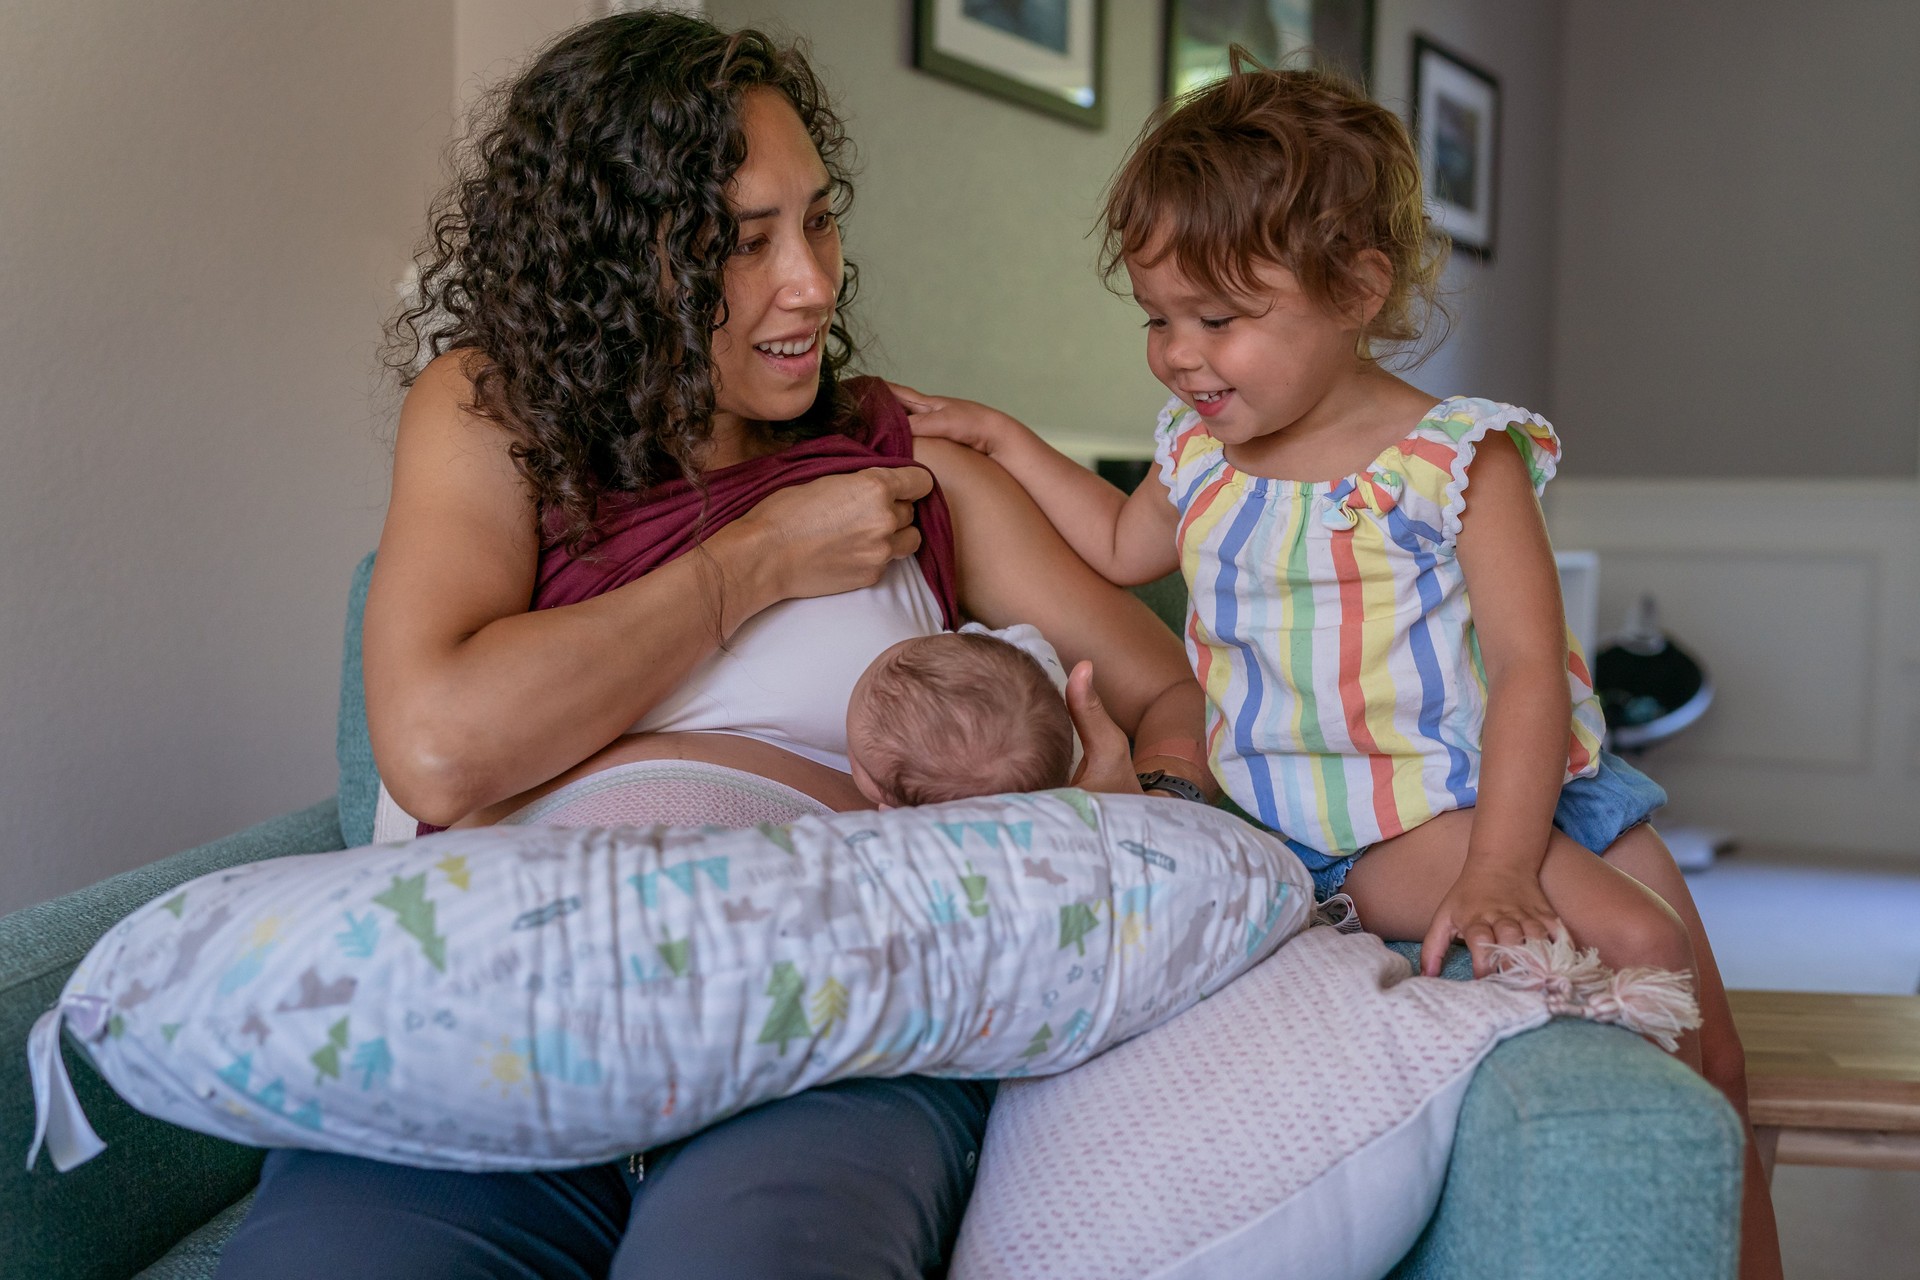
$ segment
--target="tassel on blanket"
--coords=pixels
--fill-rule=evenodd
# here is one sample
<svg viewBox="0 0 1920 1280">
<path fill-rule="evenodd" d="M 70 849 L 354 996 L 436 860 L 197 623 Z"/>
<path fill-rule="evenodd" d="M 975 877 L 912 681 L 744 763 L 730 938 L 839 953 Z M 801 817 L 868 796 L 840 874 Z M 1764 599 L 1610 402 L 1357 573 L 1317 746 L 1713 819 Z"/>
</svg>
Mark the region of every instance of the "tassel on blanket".
<svg viewBox="0 0 1920 1280">
<path fill-rule="evenodd" d="M 1343 934 L 1356 934 L 1363 931 L 1356 906 L 1351 898 L 1343 893 L 1336 893 L 1316 904 L 1311 919 L 1313 924 L 1329 926 Z"/>
<path fill-rule="evenodd" d="M 1490 949 L 1495 969 L 1488 980 L 1508 988 L 1541 993 L 1551 1014 L 1619 1025 L 1652 1040 L 1670 1053 L 1676 1050 L 1680 1033 L 1702 1025 L 1688 975 L 1670 970 L 1638 967 L 1615 971 L 1604 966 L 1595 949 L 1578 950 L 1564 937 Z"/>
</svg>

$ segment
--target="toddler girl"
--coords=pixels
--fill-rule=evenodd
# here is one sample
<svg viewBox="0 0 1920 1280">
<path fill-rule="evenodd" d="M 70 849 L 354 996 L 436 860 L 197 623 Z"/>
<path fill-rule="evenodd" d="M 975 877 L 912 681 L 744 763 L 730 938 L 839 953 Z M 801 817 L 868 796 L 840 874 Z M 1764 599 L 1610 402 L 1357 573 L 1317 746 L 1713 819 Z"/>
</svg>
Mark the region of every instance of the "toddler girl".
<svg viewBox="0 0 1920 1280">
<path fill-rule="evenodd" d="M 1459 937 L 1484 975 L 1492 947 L 1567 932 L 1616 967 L 1647 965 L 1692 971 L 1705 1025 L 1679 1049 L 1745 1112 L 1744 1063 L 1721 982 L 1684 880 L 1647 820 L 1664 793 L 1600 746 L 1604 726 L 1584 657 L 1567 632 L 1538 495 L 1557 468 L 1561 445 L 1546 420 L 1521 408 L 1475 397 L 1434 400 L 1380 366 L 1375 351 L 1417 340 L 1444 252 L 1424 216 L 1418 162 L 1396 116 L 1323 73 L 1238 69 L 1148 127 L 1107 194 L 1103 264 L 1109 279 L 1123 269 L 1146 320 L 1148 366 L 1173 394 L 1155 431 L 1155 472 L 1126 497 L 993 409 L 899 389 L 917 433 L 952 438 L 991 455 L 1019 480 L 1086 561 L 1115 583 L 1140 584 L 1180 568 L 1189 590 L 1186 644 L 1209 703 L 1208 758 L 1222 786 L 1241 807 L 1289 839 L 1325 896 L 1344 889 L 1367 926 L 1388 937 L 1421 940 L 1424 971 L 1437 974 L 1447 943 Z M 1765 1180 L 1749 1141 L 1743 1256 L 1746 1275 L 1779 1274 Z"/>
</svg>

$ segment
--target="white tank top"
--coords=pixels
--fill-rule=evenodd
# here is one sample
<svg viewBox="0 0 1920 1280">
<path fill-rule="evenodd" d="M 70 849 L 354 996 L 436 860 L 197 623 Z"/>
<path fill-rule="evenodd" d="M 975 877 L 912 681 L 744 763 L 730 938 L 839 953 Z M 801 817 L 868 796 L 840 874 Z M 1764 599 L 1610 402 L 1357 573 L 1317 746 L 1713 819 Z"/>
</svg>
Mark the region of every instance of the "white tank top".
<svg viewBox="0 0 1920 1280">
<path fill-rule="evenodd" d="M 845 721 L 852 688 L 878 654 L 899 641 L 944 631 L 940 607 L 914 558 L 895 559 L 875 586 L 830 596 L 787 600 L 767 608 L 741 626 L 725 649 L 710 655 L 675 692 L 631 726 L 628 732 L 723 732 L 760 740 L 844 772 L 849 771 Z"/>
<path fill-rule="evenodd" d="M 676 692 L 636 722 L 627 732 L 724 732 L 762 741 L 848 773 L 845 719 L 853 686 L 873 659 L 898 641 L 943 631 L 941 608 L 914 557 L 894 560 L 875 586 L 830 596 L 783 601 L 760 612 L 737 631 L 728 646 L 701 663 Z M 383 784 L 377 801 L 374 840 L 379 843 L 413 838 L 418 823 L 395 803 Z"/>
</svg>

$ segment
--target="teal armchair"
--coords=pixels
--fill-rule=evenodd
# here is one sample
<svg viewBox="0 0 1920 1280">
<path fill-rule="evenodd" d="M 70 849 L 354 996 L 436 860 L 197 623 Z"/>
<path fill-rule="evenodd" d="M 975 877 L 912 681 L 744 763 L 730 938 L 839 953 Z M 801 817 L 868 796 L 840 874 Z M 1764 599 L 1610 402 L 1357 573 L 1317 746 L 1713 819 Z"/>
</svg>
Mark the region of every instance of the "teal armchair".
<svg viewBox="0 0 1920 1280">
<path fill-rule="evenodd" d="M 1707 1280 L 1735 1274 L 1742 1137 L 1732 1110 L 1702 1079 L 1628 1032 L 1579 1022 L 1557 1021 L 1502 1043 L 1481 1066 L 1465 1098 L 1446 1186 L 1433 1221 L 1393 1274 L 1397 1280 L 1437 1277 L 1672 1278 Z M 56 1174 L 44 1158 L 33 1171 L 22 1166 L 34 1122 L 25 1048 L 29 1025 L 52 1003 L 78 960 L 122 915 L 189 879 L 227 867 L 272 857 L 340 849 L 369 839 L 377 782 L 367 741 L 359 662 L 359 624 L 372 557 L 357 570 L 349 599 L 339 725 L 340 786 L 337 797 L 0 919 L 0 1085 L 0 1276 L 37 1280 L 199 1280 L 212 1274 L 223 1244 L 246 1211 L 264 1153 L 196 1134 L 140 1115 L 118 1099 L 69 1046 L 68 1071 L 107 1151 L 70 1173 Z M 1141 593 L 1173 625 L 1182 606 L 1177 589 L 1162 584 Z M 1465 977 L 1465 955 L 1455 949 L 1447 976 Z"/>
</svg>

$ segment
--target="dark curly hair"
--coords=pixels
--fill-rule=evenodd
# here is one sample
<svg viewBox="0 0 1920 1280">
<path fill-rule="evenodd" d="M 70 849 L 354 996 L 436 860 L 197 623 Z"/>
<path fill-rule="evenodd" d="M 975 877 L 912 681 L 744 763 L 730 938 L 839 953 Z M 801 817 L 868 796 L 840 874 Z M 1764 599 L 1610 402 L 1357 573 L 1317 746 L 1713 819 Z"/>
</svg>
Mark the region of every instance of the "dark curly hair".
<svg viewBox="0 0 1920 1280">
<path fill-rule="evenodd" d="M 803 52 L 751 29 L 728 33 L 703 21 L 667 12 L 643 11 L 606 16 L 561 36 L 481 108 L 457 161 L 457 178 L 433 203 L 419 263 L 419 294 L 390 323 L 384 361 L 408 386 L 427 360 L 449 351 L 472 351 L 473 411 L 510 432 L 512 457 L 532 488 L 548 539 L 576 550 L 591 541 L 601 501 L 681 476 L 698 485 L 697 459 L 710 436 L 715 403 L 711 335 L 725 321 L 724 272 L 738 235 L 725 190 L 748 154 L 739 108 L 748 89 L 775 88 L 792 103 L 827 168 L 834 214 L 843 216 L 851 201 L 849 142 Z M 824 351 L 819 393 L 801 418 L 770 426 L 781 443 L 841 430 L 851 413 L 837 379 L 855 353 L 843 312 L 855 294 L 857 271 L 848 263 Z"/>
</svg>

